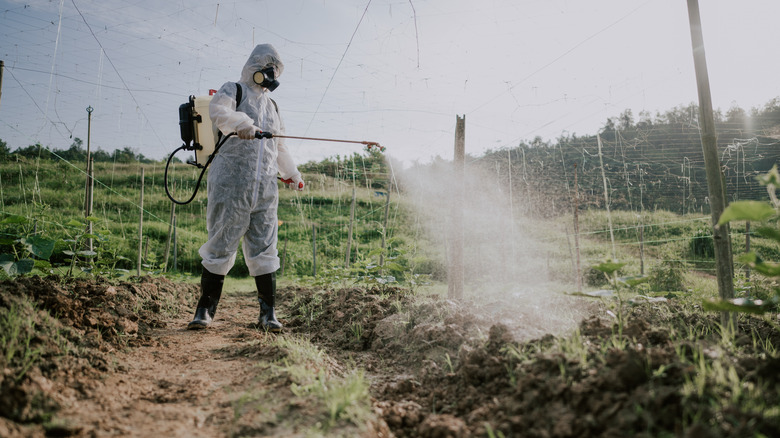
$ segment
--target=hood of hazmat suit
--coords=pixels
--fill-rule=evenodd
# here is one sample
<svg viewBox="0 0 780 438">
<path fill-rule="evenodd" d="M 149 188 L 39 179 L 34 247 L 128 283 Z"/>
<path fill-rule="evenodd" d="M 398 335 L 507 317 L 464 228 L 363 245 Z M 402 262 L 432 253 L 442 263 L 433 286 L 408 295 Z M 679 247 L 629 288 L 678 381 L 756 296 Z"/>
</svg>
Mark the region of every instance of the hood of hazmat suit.
<svg viewBox="0 0 780 438">
<path fill-rule="evenodd" d="M 235 262 L 239 242 L 243 239 L 243 253 L 250 275 L 257 276 L 275 272 L 280 266 L 276 245 L 278 226 L 277 210 L 278 198 L 277 173 L 286 179 L 301 176 L 282 138 L 242 140 L 231 135 L 219 150 L 209 168 L 207 182 L 207 218 L 208 240 L 199 250 L 203 267 L 213 274 L 226 275 Z M 263 131 L 278 135 L 284 135 L 284 126 L 276 105 L 269 97 L 269 91 L 254 82 L 253 73 L 269 66 L 273 67 L 277 80 L 282 73 L 283 64 L 277 51 L 270 44 L 262 44 L 255 47 L 245 64 L 239 82 L 242 88 L 241 101 L 236 105 L 237 87 L 235 82 L 225 82 L 212 99 L 208 110 L 213 123 L 222 133 L 227 134 L 253 125 Z"/>
</svg>

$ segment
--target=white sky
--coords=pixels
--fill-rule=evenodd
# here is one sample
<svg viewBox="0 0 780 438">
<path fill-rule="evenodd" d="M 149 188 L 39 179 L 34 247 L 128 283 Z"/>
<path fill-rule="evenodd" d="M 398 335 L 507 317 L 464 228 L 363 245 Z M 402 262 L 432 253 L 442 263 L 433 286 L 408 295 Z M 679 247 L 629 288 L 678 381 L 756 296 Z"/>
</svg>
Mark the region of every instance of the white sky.
<svg viewBox="0 0 780 438">
<path fill-rule="evenodd" d="M 595 134 L 609 118 L 631 108 L 636 119 L 642 109 L 653 113 L 697 101 L 686 0 L 374 0 L 176 1 L 142 0 L 0 0 L 0 57 L 5 63 L 0 106 L 0 136 L 12 149 L 38 143 L 60 149 L 68 148 L 74 137 L 87 138 L 87 106 L 93 106 L 91 147 L 111 151 L 128 146 L 150 158 L 162 158 L 179 146 L 178 107 L 191 94 L 200 95 L 236 79 L 254 44 L 273 43 L 287 66 L 273 97 L 278 103 L 290 135 L 376 141 L 387 147 L 387 154 L 406 163 L 452 156 L 456 115 L 466 115 L 466 152 L 477 156 L 486 150 L 514 146 L 537 135 L 547 140 L 569 133 Z M 736 104 L 748 110 L 780 96 L 780 59 L 778 55 L 780 0 L 700 0 L 704 35 L 714 106 L 724 110 Z M 292 140 L 287 143 L 298 163 L 361 150 L 359 145 Z"/>
</svg>

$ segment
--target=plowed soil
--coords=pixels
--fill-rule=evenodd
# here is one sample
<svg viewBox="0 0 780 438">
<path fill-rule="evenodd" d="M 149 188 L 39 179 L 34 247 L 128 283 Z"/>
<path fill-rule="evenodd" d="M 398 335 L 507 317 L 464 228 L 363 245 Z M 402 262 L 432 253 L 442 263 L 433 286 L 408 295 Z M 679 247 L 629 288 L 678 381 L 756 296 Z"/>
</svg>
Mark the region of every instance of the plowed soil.
<svg viewBox="0 0 780 438">
<path fill-rule="evenodd" d="M 740 332 L 762 336 L 739 335 L 731 347 L 724 347 L 717 333 L 691 333 L 685 341 L 685 327 L 707 327 L 718 315 L 685 313 L 674 301 L 630 307 L 618 322 L 598 301 L 557 295 L 544 298 L 515 296 L 508 299 L 483 299 L 480 304 L 422 297 L 393 287 L 328 289 L 294 287 L 278 291 L 279 315 L 286 328 L 282 336 L 304 338 L 327 352 L 333 372 L 352 366 L 364 370 L 370 384 L 374 417 L 365 424 L 339 424 L 328 436 L 439 437 L 501 436 L 546 437 L 623 436 L 780 436 L 780 415 L 775 411 L 740 404 L 739 392 L 760 389 L 767 406 L 778 406 L 780 359 L 771 345 L 780 345 L 779 332 L 764 320 L 744 318 Z M 21 278 L 0 283 L 0 315 L 32 321 L 12 336 L 34 354 L 7 354 L 0 359 L 0 436 L 305 436 L 318 419 L 309 399 L 298 397 L 286 378 L 263 378 L 262 369 L 286 354 L 270 344 L 274 336 L 256 328 L 257 306 L 251 293 L 226 291 L 213 326 L 203 331 L 185 331 L 199 288 L 152 277 L 116 284 L 103 280 L 64 281 L 58 278 Z M 733 402 L 718 406 L 710 395 L 720 387 L 712 382 L 697 382 L 698 368 L 691 363 L 721 367 L 743 384 L 731 388 Z M 5 346 L 11 334 L 1 334 Z M 248 388 L 256 398 L 247 400 Z"/>
</svg>

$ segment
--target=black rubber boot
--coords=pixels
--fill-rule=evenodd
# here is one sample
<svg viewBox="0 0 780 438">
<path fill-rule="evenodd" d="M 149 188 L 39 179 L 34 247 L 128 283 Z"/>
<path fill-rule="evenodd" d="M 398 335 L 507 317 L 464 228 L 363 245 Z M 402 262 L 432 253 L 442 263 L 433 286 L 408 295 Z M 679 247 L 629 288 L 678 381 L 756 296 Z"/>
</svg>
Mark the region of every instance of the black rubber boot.
<svg viewBox="0 0 780 438">
<path fill-rule="evenodd" d="M 274 333 L 280 333 L 283 327 L 281 323 L 276 319 L 274 306 L 275 304 L 276 280 L 276 275 L 273 271 L 272 273 L 262 275 L 254 277 L 258 293 L 258 301 L 260 305 L 260 314 L 258 320 L 258 325 L 265 330 Z"/>
<path fill-rule="evenodd" d="M 215 316 L 216 311 L 221 295 L 225 276 L 211 273 L 204 268 L 202 273 L 201 282 L 201 296 L 197 305 L 194 319 L 188 324 L 187 329 L 193 330 L 196 329 L 203 329 L 209 326 Z"/>
</svg>

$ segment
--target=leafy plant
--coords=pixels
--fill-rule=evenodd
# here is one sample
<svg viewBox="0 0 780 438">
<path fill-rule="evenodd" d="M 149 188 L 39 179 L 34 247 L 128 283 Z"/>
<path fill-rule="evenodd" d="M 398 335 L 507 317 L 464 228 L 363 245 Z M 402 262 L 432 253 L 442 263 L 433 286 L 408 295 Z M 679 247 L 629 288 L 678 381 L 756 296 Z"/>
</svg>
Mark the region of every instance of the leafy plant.
<svg viewBox="0 0 780 438">
<path fill-rule="evenodd" d="M 0 254 L 0 267 L 11 277 L 31 272 L 36 265 L 36 261 L 33 257 L 47 261 L 51 256 L 55 245 L 55 240 L 42 237 L 36 234 L 34 228 L 30 228 L 30 222 L 25 216 L 11 215 L 0 221 L 0 225 L 6 225 L 6 237 L 0 240 L 0 245 L 7 245 L 13 253 Z"/>
<path fill-rule="evenodd" d="M 72 276 L 75 266 L 80 265 L 84 271 L 88 271 L 92 269 L 92 265 L 91 261 L 98 253 L 91 249 L 84 249 L 89 239 L 95 239 L 100 240 L 101 236 L 85 232 L 86 228 L 86 223 L 72 219 L 63 227 L 70 238 L 63 241 L 69 246 L 69 250 L 64 250 L 63 253 L 70 258 L 65 260 L 70 262 L 69 268 L 67 274 Z M 92 217 L 87 217 L 87 221 L 95 222 L 99 219 Z"/>
<path fill-rule="evenodd" d="M 698 229 L 689 242 L 689 249 L 692 256 L 699 258 L 713 258 L 715 254 L 714 243 L 711 231 L 704 229 Z"/>
<path fill-rule="evenodd" d="M 652 291 L 678 291 L 684 289 L 684 263 L 674 260 L 663 260 L 661 263 L 653 267 L 649 274 L 649 284 Z"/>
<path fill-rule="evenodd" d="M 776 164 L 768 173 L 757 177 L 759 183 L 766 187 L 770 202 L 752 201 L 738 201 L 731 204 L 725 209 L 720 218 L 718 225 L 723 225 L 732 221 L 747 220 L 758 222 L 766 221 L 766 225 L 760 226 L 755 230 L 755 234 L 780 243 L 780 228 L 777 223 L 780 218 L 780 201 L 777 196 L 776 190 L 780 185 L 780 175 Z M 732 311 L 761 314 L 770 311 L 775 310 L 780 302 L 780 286 L 774 285 L 775 295 L 765 300 L 754 300 L 747 298 L 737 298 L 729 300 L 710 301 L 705 303 L 707 310 Z M 751 251 L 739 257 L 739 261 L 748 265 L 756 272 L 772 280 L 777 284 L 780 279 L 780 262 L 764 260 L 757 252 Z"/>
</svg>

